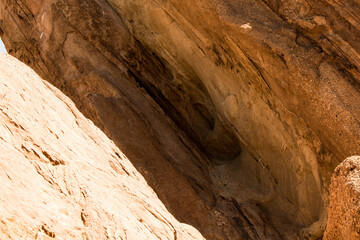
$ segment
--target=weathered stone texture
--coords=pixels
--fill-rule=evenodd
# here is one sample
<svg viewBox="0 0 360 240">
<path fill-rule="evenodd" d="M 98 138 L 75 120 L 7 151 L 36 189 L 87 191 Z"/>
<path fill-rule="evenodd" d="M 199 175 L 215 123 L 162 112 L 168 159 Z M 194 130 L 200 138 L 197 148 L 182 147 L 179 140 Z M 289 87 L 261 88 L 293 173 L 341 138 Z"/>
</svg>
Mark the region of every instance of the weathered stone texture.
<svg viewBox="0 0 360 240">
<path fill-rule="evenodd" d="M 330 190 L 329 203 L 329 218 L 324 238 L 324 240 L 360 239 L 360 156 L 349 157 L 337 167 L 332 177 Z"/>
<path fill-rule="evenodd" d="M 43 80 L 32 70 L 14 58 L 1 53 L 0 58 L 0 205 L 0 239 L 100 239 L 202 239 L 201 234 L 189 225 L 179 223 L 167 210 L 143 178 L 119 149 L 105 134 L 79 112 L 73 103 L 57 89 Z"/>
<path fill-rule="evenodd" d="M 0 31 L 9 52 L 29 65 L 44 78 L 58 87 L 73 100 L 79 109 L 108 135 L 125 154 L 144 177 L 177 220 L 193 225 L 208 239 L 290 239 L 303 238 L 317 239 L 323 235 L 327 219 L 328 190 L 331 174 L 342 159 L 359 153 L 360 138 L 359 43 L 359 1 L 305 0 L 300 1 L 264 0 L 168 0 L 5 0 L 0 3 Z"/>
</svg>

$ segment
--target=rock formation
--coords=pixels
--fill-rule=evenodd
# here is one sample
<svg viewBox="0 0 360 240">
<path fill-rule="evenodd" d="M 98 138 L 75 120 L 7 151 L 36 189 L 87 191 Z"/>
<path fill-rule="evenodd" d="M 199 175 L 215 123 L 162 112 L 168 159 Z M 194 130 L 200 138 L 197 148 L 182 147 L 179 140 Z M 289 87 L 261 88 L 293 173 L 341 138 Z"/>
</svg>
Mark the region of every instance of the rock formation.
<svg viewBox="0 0 360 240">
<path fill-rule="evenodd" d="M 71 101 L 49 83 L 45 82 L 28 67 L 11 57 L 0 53 L 0 181 L 0 239 L 129 239 L 202 239 L 201 234 L 192 227 L 178 222 L 167 210 L 143 178 L 124 155 L 106 135 L 80 113 Z"/>
<path fill-rule="evenodd" d="M 333 176 L 330 191 L 329 202 L 329 218 L 324 238 L 324 240 L 360 239 L 360 157 L 351 157 L 347 159 L 337 167 Z"/>
<path fill-rule="evenodd" d="M 337 165 L 348 156 L 359 154 L 360 136 L 359 51 L 360 27 L 358 17 L 360 5 L 356 0 L 335 1 L 331 0 L 262 0 L 167 0 L 5 0 L 0 3 L 0 32 L 9 53 L 31 66 L 37 73 L 69 96 L 84 115 L 93 121 L 125 154 L 154 190 L 170 212 L 180 221 L 192 225 L 208 239 L 317 239 L 323 236 L 327 219 L 328 192 L 331 174 Z"/>
</svg>

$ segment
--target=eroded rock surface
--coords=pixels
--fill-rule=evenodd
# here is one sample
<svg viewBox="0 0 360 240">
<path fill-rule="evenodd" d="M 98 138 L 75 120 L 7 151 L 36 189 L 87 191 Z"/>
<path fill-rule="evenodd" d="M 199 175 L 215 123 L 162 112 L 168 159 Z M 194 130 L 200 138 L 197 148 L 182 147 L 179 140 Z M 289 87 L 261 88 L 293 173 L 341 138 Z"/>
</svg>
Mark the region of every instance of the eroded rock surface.
<svg viewBox="0 0 360 240">
<path fill-rule="evenodd" d="M 0 3 L 0 32 L 9 52 L 31 66 L 44 78 L 58 87 L 73 100 L 80 110 L 105 132 L 128 157 L 177 220 L 193 225 L 208 239 L 290 239 L 303 238 L 318 239 L 324 234 L 327 218 L 328 190 L 331 174 L 343 158 L 359 153 L 360 142 L 359 112 L 359 23 L 357 16 L 359 1 L 305 0 L 300 1 L 262 0 L 159 0 L 5 0 Z"/>
<path fill-rule="evenodd" d="M 203 239 L 200 233 L 192 227 L 178 222 L 167 210 L 150 187 L 126 157 L 111 140 L 89 120 L 84 117 L 76 108 L 73 103 L 58 90 L 48 83 L 43 81 L 34 71 L 9 55 L 0 54 L 0 213 L 0 239 L 35 239 L 39 240 L 52 239 L 175 239 Z"/>
<path fill-rule="evenodd" d="M 337 167 L 332 177 L 330 190 L 329 203 L 329 218 L 324 238 L 324 240 L 360 239 L 360 156 L 352 157 L 347 159 Z"/>
</svg>

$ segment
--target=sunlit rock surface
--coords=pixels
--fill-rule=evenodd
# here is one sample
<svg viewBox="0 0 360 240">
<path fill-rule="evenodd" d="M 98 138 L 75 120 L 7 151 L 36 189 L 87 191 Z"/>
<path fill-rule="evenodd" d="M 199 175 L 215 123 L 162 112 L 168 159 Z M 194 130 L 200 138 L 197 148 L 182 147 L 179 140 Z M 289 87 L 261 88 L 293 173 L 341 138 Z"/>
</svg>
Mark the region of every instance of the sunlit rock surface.
<svg viewBox="0 0 360 240">
<path fill-rule="evenodd" d="M 179 221 L 192 225 L 208 239 L 318 239 L 323 235 L 326 225 L 330 177 L 336 166 L 345 158 L 359 153 L 360 137 L 359 50 L 359 4 L 356 0 L 334 1 L 228 0 L 224 1 L 208 0 L 90 0 L 86 1 L 64 0 L 6 0 L 0 3 L 0 31 L 8 52 L 32 67 L 42 77 L 56 86 L 73 100 L 82 113 L 92 120 L 126 155 L 151 186 L 168 209 Z"/>
<path fill-rule="evenodd" d="M 360 157 L 357 156 L 347 158 L 347 159 L 337 167 L 332 177 L 329 201 L 329 217 L 326 231 L 324 236 L 324 240 L 358 239 L 360 238 Z"/>
<path fill-rule="evenodd" d="M 203 239 L 200 233 L 192 227 L 178 222 L 167 210 L 143 178 L 113 142 L 78 111 L 72 102 L 53 86 L 45 82 L 31 69 L 14 58 L 0 52 L 0 213 L 0 239 L 77 239 Z"/>
</svg>

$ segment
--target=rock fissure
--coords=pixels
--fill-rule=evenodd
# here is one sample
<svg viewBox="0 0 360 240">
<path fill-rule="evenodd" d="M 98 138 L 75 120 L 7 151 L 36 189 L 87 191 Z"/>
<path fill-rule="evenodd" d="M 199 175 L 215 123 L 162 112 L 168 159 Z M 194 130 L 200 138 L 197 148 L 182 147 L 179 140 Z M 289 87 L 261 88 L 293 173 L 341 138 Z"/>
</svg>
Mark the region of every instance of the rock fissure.
<svg viewBox="0 0 360 240">
<path fill-rule="evenodd" d="M 124 220 L 119 216 L 110 219 L 109 207 L 102 205 L 96 180 L 110 171 L 109 178 L 140 179 L 140 173 L 172 215 L 179 221 L 194 226 L 206 239 L 319 239 L 326 228 L 328 198 L 331 173 L 342 159 L 358 153 L 360 141 L 359 118 L 359 45 L 356 41 L 360 27 L 355 14 L 360 8 L 355 0 L 346 0 L 347 5 L 335 1 L 231 0 L 224 1 L 208 0 L 161 1 L 155 0 L 93 0 L 85 1 L 63 0 L 13 0 L 0 3 L 1 36 L 9 52 L 27 64 L 71 98 L 82 113 L 97 125 L 116 145 L 128 160 L 116 151 L 106 149 L 104 154 L 110 153 L 103 166 L 77 159 L 86 153 L 76 142 L 65 150 L 66 155 L 59 155 L 56 147 L 44 148 L 44 142 L 36 141 L 37 148 L 26 147 L 22 151 L 52 164 L 37 167 L 47 176 L 51 166 L 52 175 L 46 177 L 74 196 L 80 194 L 77 188 L 94 174 L 99 177 L 94 180 L 96 186 L 86 185 L 95 202 L 87 212 L 92 227 L 84 233 L 88 239 L 110 238 L 110 234 L 99 221 L 100 214 L 113 226 L 114 218 Z M 198 238 L 197 232 L 179 230 L 181 225 L 163 216 L 163 210 L 152 211 L 152 205 L 143 210 L 148 213 L 167 227 L 155 232 L 153 237 L 180 239 L 183 233 L 190 238 Z M 59 97 L 65 104 L 73 128 L 79 129 L 85 124 L 80 113 L 63 97 Z M 98 129 L 89 134 L 81 134 L 75 138 L 88 140 L 97 148 L 106 148 L 96 138 Z M 136 220 L 135 226 L 143 230 L 144 236 L 150 236 L 154 228 L 152 223 Z M 48 121 L 51 142 L 60 141 L 67 132 L 54 129 Z M 143 196 L 125 184 L 121 189 L 140 204 Z M 134 239 L 134 233 L 125 226 L 120 232 L 122 238 Z M 29 125 L 22 125 L 17 117 L 14 121 L 22 130 L 14 129 L 17 141 L 16 131 L 27 132 Z M 70 177 L 75 172 L 84 178 L 80 183 Z M 85 163 L 72 172 L 72 165 L 76 161 Z M 109 190 L 108 194 L 121 201 L 122 196 Z M 129 160 L 136 170 L 125 167 Z M 49 85 L 48 91 L 61 95 Z M 40 116 L 34 119 L 40 123 L 45 120 Z M 6 142 L 6 132 L 0 138 Z M 64 176 L 59 169 L 69 171 Z M 109 206 L 118 205 L 107 200 Z M 90 155 L 95 153 L 88 149 Z"/>
</svg>

